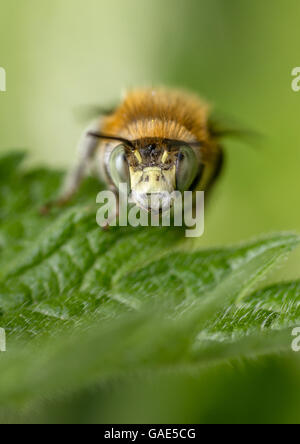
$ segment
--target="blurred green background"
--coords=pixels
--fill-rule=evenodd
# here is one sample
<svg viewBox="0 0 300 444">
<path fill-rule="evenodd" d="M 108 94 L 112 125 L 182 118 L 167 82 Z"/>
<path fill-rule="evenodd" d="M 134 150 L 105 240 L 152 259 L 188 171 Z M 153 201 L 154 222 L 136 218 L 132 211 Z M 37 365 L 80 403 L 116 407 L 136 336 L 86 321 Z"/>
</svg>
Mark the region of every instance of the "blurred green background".
<svg viewBox="0 0 300 444">
<path fill-rule="evenodd" d="M 215 105 L 218 111 L 265 135 L 259 145 L 253 148 L 236 141 L 226 143 L 226 167 L 206 213 L 206 232 L 199 244 L 207 246 L 230 244 L 269 232 L 293 230 L 300 232 L 299 179 L 300 149 L 300 93 L 291 91 L 292 69 L 300 64 L 300 2 L 295 0 L 110 0 L 0 0 L 0 64 L 7 72 L 7 92 L 0 94 L 0 152 L 21 148 L 30 151 L 29 164 L 45 164 L 54 167 L 66 167 L 74 162 L 77 141 L 85 124 L 76 117 L 76 109 L 86 105 L 108 105 L 116 103 L 125 88 L 140 85 L 160 85 L 184 87 L 197 92 Z M 103 421 L 141 421 L 152 420 L 210 422 L 220 421 L 237 422 L 269 420 L 292 421 L 298 419 L 299 365 L 273 358 L 264 360 L 259 367 L 254 361 L 246 373 L 243 366 L 236 368 L 229 364 L 200 375 L 190 374 L 174 378 L 171 374 L 146 383 L 143 390 L 135 391 L 134 384 L 119 382 L 117 394 L 111 388 L 97 387 L 98 393 L 90 392 L 64 399 L 60 405 L 49 400 L 48 410 L 39 412 L 41 421 L 82 421 L 101 417 Z M 275 279 L 299 278 L 300 252 L 296 252 Z M 242 404 L 241 390 L 245 390 L 249 405 Z M 279 381 L 283 384 L 275 386 L 278 403 L 274 406 L 274 387 Z M 158 405 L 149 404 L 144 400 L 157 398 Z M 232 411 L 227 409 L 229 398 L 232 404 Z M 177 396 L 181 406 L 176 405 Z"/>
<path fill-rule="evenodd" d="M 47 163 L 52 166 L 67 166 L 74 161 L 76 143 L 84 124 L 76 116 L 75 110 L 84 105 L 116 103 L 123 89 L 140 85 L 168 85 L 188 88 L 199 93 L 210 101 L 223 113 L 264 134 L 264 139 L 256 150 L 235 142 L 226 143 L 227 165 L 207 214 L 205 235 L 201 241 L 204 246 L 231 243 L 267 232 L 282 230 L 300 230 L 299 184 L 300 142 L 299 118 L 300 94 L 291 90 L 291 68 L 300 65 L 299 43 L 300 37 L 299 19 L 300 3 L 296 0 L 252 0 L 113 0 L 1 0 L 0 29 L 0 63 L 7 71 L 7 93 L 0 93 L 1 130 L 0 149 L 25 148 L 31 152 L 30 163 Z M 285 272 L 285 278 L 299 276 L 298 267 L 299 254 L 295 254 Z"/>
</svg>

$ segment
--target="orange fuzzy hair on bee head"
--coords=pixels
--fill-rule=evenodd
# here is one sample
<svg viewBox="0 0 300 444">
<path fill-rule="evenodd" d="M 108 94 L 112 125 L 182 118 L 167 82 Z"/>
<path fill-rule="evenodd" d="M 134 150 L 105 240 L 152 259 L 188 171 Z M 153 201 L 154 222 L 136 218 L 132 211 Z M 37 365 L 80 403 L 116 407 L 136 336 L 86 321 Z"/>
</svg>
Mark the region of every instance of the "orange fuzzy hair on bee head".
<svg viewBox="0 0 300 444">
<path fill-rule="evenodd" d="M 135 140 L 149 137 L 167 139 L 181 140 L 185 142 L 206 142 L 209 138 L 207 121 L 209 112 L 209 106 L 197 97 L 188 93 L 175 90 L 157 89 L 144 88 L 146 89 L 137 89 L 128 92 L 120 105 L 113 114 L 107 117 L 104 122 L 102 131 L 108 134 L 118 135 L 131 140 Z"/>
</svg>

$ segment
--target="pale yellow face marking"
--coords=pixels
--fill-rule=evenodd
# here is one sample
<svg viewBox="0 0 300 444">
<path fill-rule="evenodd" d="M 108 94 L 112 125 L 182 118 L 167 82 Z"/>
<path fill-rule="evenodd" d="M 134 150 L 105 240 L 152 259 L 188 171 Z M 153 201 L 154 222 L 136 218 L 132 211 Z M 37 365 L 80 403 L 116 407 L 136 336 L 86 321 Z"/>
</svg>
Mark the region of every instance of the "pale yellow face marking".
<svg viewBox="0 0 300 444">
<path fill-rule="evenodd" d="M 137 157 L 138 162 L 141 163 L 142 163 L 142 158 L 140 153 L 138 152 L 140 151 L 136 151 L 134 152 L 136 159 Z"/>
<path fill-rule="evenodd" d="M 157 214 L 161 211 L 169 211 L 171 205 L 172 197 L 171 198 L 172 193 L 175 189 L 176 181 L 176 166 L 167 170 L 163 170 L 158 167 L 149 167 L 136 171 L 132 168 L 130 168 L 131 182 L 131 189 L 130 202 L 133 203 L 147 211 L 152 211 Z"/>
<path fill-rule="evenodd" d="M 165 150 L 162 157 L 162 163 L 165 163 L 167 161 L 168 157 L 168 155 L 169 155 L 167 151 Z"/>
<path fill-rule="evenodd" d="M 140 193 L 155 193 L 162 192 L 166 191 L 171 193 L 175 189 L 176 179 L 176 171 L 175 167 L 167 171 L 163 171 L 157 167 L 150 167 L 145 169 L 142 171 L 134 171 L 134 169 L 130 168 L 131 183 L 131 187 L 135 192 Z"/>
<path fill-rule="evenodd" d="M 140 170 L 136 171 L 131 167 L 130 168 L 130 169 L 131 188 L 134 189 L 135 189 L 141 181 L 143 177 L 143 171 Z"/>
</svg>

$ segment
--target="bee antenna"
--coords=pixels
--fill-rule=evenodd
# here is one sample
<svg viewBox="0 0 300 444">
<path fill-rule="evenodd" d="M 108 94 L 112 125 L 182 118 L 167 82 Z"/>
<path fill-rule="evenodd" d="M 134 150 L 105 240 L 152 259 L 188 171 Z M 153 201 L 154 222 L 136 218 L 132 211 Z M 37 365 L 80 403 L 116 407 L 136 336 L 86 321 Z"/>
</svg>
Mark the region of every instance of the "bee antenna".
<svg viewBox="0 0 300 444">
<path fill-rule="evenodd" d="M 87 135 L 96 138 L 106 140 L 113 140 L 122 142 L 131 148 L 135 150 L 135 147 L 133 143 L 127 139 L 121 137 L 108 135 L 96 132 L 88 132 Z"/>
</svg>

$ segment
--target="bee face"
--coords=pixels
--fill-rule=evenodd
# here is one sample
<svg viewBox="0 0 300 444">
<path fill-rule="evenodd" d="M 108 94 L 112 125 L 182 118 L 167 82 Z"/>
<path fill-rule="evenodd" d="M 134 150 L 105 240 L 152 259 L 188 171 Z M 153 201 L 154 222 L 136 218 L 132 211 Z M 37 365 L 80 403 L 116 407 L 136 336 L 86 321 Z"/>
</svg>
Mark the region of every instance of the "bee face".
<svg viewBox="0 0 300 444">
<path fill-rule="evenodd" d="M 149 211 L 164 211 L 170 209 L 172 202 L 172 193 L 177 190 L 183 191 L 188 190 L 190 186 L 193 182 L 199 170 L 199 162 L 193 148 L 182 142 L 150 138 L 133 141 L 133 147 L 127 147 L 123 144 L 116 147 L 113 151 L 110 158 L 110 173 L 115 185 L 126 182 L 130 191 L 130 197 L 132 201 L 142 208 Z"/>
</svg>

